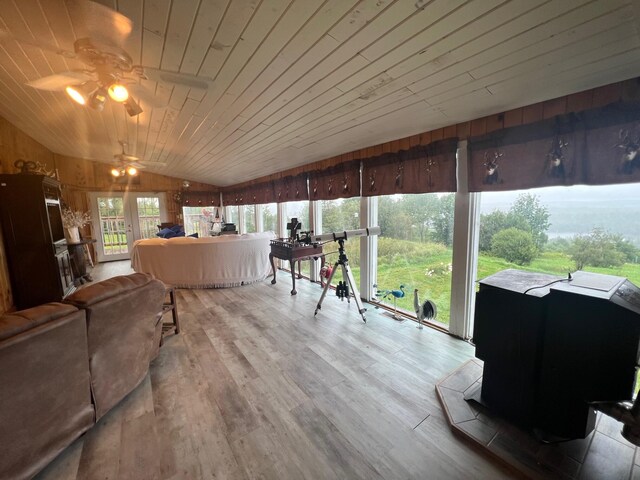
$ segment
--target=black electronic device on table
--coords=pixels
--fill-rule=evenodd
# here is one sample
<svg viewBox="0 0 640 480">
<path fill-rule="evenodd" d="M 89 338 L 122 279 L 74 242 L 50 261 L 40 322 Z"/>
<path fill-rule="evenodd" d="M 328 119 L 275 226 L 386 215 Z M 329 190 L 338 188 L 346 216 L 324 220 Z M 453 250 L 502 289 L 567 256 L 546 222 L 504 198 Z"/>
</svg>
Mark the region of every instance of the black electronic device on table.
<svg viewBox="0 0 640 480">
<path fill-rule="evenodd" d="M 221 231 L 226 232 L 231 231 L 236 231 L 236 227 L 234 223 L 223 223 L 222 226 Z"/>
</svg>

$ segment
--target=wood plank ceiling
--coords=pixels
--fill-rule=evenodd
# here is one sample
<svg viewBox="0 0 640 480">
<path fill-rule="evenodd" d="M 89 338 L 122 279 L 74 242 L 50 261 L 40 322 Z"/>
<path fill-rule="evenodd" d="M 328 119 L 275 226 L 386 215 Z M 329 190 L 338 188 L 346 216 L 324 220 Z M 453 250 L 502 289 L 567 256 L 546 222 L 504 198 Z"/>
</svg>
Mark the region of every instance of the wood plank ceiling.
<svg viewBox="0 0 640 480">
<path fill-rule="evenodd" d="M 56 153 L 108 162 L 119 149 L 118 140 L 129 142 L 128 151 L 148 161 L 166 163 L 148 168 L 152 172 L 224 186 L 234 184 L 375 144 L 637 76 L 640 72 L 640 44 L 637 0 L 185 0 L 103 0 L 103 4 L 131 18 L 134 27 L 123 46 L 137 64 L 213 78 L 212 86 L 204 91 L 166 83 L 139 80 L 168 106 L 156 109 L 142 101 L 143 114 L 130 118 L 121 105 L 108 102 L 102 113 L 77 105 L 63 92 L 39 91 L 24 84 L 40 77 L 84 66 L 76 59 L 70 59 L 11 38 L 28 38 L 70 50 L 81 31 L 63 0 L 0 0 L 0 29 L 6 33 L 0 44 L 0 114 Z"/>
</svg>

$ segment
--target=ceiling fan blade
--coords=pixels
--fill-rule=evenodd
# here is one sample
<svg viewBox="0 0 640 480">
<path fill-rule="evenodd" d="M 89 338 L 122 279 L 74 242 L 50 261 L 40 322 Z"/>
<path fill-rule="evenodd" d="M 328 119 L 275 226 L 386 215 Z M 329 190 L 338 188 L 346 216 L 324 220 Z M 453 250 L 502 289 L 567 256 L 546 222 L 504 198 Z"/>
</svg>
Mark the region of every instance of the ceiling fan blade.
<svg viewBox="0 0 640 480">
<path fill-rule="evenodd" d="M 163 167 L 167 165 L 167 163 L 166 162 L 148 161 L 144 160 L 140 160 L 140 163 L 146 166 L 157 167 Z"/>
<path fill-rule="evenodd" d="M 39 78 L 26 83 L 27 86 L 42 90 L 57 91 L 64 90 L 66 86 L 80 84 L 92 80 L 91 76 L 83 72 L 68 71 Z"/>
<path fill-rule="evenodd" d="M 38 48 L 44 51 L 50 52 L 61 55 L 67 58 L 76 58 L 75 52 L 64 49 L 54 45 L 43 43 L 33 39 L 21 36 L 17 36 L 12 34 L 7 31 L 0 29 L 0 42 L 9 41 L 13 40 L 23 45 L 27 45 L 33 47 Z"/>
<path fill-rule="evenodd" d="M 126 163 L 135 162 L 139 160 L 139 157 L 132 155 L 124 153 L 119 153 L 115 155 L 114 156 L 114 160 L 124 163 Z"/>
<path fill-rule="evenodd" d="M 77 38 L 91 38 L 95 43 L 122 46 L 132 30 L 133 23 L 129 18 L 118 12 L 104 5 L 86 0 L 66 0 L 69 13 L 72 20 Z"/>
<path fill-rule="evenodd" d="M 142 76 L 143 78 L 159 82 L 169 83 L 179 85 L 183 85 L 188 87 L 202 90 L 206 90 L 213 85 L 213 79 L 206 77 L 202 77 L 194 75 L 175 72 L 149 67 L 137 66 L 133 68 L 140 68 L 142 71 Z"/>
<path fill-rule="evenodd" d="M 133 95 L 146 104 L 154 108 L 163 108 L 167 106 L 167 102 L 163 100 L 158 96 L 148 89 L 143 86 L 139 84 L 128 84 L 128 88 Z"/>
</svg>

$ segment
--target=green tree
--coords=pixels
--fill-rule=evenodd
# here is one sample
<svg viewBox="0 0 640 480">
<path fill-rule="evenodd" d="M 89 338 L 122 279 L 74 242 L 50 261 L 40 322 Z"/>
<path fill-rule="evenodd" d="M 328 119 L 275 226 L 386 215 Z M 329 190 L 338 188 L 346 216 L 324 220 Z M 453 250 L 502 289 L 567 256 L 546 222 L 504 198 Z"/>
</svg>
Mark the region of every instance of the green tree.
<svg viewBox="0 0 640 480">
<path fill-rule="evenodd" d="M 396 203 L 396 208 L 395 215 L 399 215 L 405 225 L 404 227 L 400 227 L 406 233 L 410 235 L 407 239 L 413 240 L 411 232 L 415 232 L 415 240 L 422 243 L 428 240 L 428 232 L 438 208 L 438 198 L 434 195 L 413 195 L 403 195 Z"/>
<path fill-rule="evenodd" d="M 481 220 L 479 236 L 479 250 L 485 252 L 490 252 L 492 248 L 492 240 L 495 234 L 503 230 L 510 228 L 516 228 L 530 233 L 539 252 L 548 240 L 546 233 L 550 225 L 549 220 L 549 214 L 547 208 L 541 205 L 538 196 L 526 193 L 518 196 L 507 213 L 498 210 L 481 216 Z"/>
<path fill-rule="evenodd" d="M 455 196 L 451 194 L 440 196 L 437 200 L 437 207 L 432 221 L 433 227 L 433 233 L 432 237 L 435 242 L 441 243 L 447 246 L 451 246 L 453 242 L 454 216 L 454 208 Z"/>
<path fill-rule="evenodd" d="M 481 215 L 481 220 L 479 236 L 479 250 L 483 252 L 490 252 L 492 247 L 492 240 L 495 234 L 503 230 L 510 228 L 516 228 L 527 232 L 529 228 L 525 219 L 499 210 L 496 210 L 488 214 Z"/>
<path fill-rule="evenodd" d="M 554 252 L 558 252 L 567 253 L 571 246 L 571 240 L 566 238 L 555 238 L 548 241 L 545 245 L 545 251 Z"/>
<path fill-rule="evenodd" d="M 610 234 L 600 228 L 595 228 L 591 233 L 574 237 L 572 244 L 569 250 L 571 258 L 575 263 L 577 269 L 581 269 L 586 266 L 601 267 L 610 267 L 619 266 L 623 264 L 626 258 L 625 253 L 619 251 L 617 246 L 620 239 L 615 235 Z"/>
<path fill-rule="evenodd" d="M 247 233 L 256 232 L 255 215 L 255 209 L 254 205 L 244 205 L 245 224 L 245 228 Z"/>
<path fill-rule="evenodd" d="M 416 222 L 405 209 L 405 195 L 400 196 L 385 196 L 379 197 L 379 202 L 378 206 L 379 212 L 379 223 L 383 235 L 390 238 L 394 238 L 404 240 L 410 240 L 412 236 L 411 231 L 413 226 Z"/>
<path fill-rule="evenodd" d="M 276 204 L 265 204 L 262 209 L 263 221 L 263 227 L 264 231 L 274 231 L 277 235 L 277 211 Z"/>
<path fill-rule="evenodd" d="M 525 265 L 530 263 L 533 258 L 537 255 L 538 251 L 531 233 L 515 228 L 511 227 L 496 233 L 493 237 L 491 250 L 494 255 L 505 259 L 510 262 L 520 265 Z"/>
<path fill-rule="evenodd" d="M 519 195 L 510 209 L 509 214 L 514 219 L 524 219 L 528 225 L 528 229 L 538 249 L 542 248 L 548 239 L 546 232 L 547 232 L 550 226 L 548 208 L 540 204 L 539 196 L 525 193 Z"/>
<path fill-rule="evenodd" d="M 614 241 L 616 245 L 616 250 L 620 252 L 624 255 L 624 261 L 627 263 L 637 263 L 638 257 L 640 253 L 639 249 L 629 241 L 625 239 L 619 235 L 613 235 Z"/>
<path fill-rule="evenodd" d="M 321 201 L 322 217 L 322 231 L 325 233 L 348 230 L 358 229 L 360 224 L 359 216 L 360 202 L 359 198 L 352 198 L 348 199 L 338 200 Z"/>
</svg>

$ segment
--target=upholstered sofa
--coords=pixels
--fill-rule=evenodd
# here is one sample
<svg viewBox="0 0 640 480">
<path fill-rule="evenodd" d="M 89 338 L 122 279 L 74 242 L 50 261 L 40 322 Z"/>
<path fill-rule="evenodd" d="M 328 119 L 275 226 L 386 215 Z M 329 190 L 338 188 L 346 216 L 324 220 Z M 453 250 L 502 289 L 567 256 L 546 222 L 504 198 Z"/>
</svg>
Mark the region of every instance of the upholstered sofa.
<svg viewBox="0 0 640 480">
<path fill-rule="evenodd" d="M 184 288 L 213 288 L 237 286 L 263 280 L 272 272 L 269 260 L 270 242 L 276 235 L 272 232 L 264 232 L 239 235 L 225 235 L 214 237 L 193 238 L 185 237 L 166 239 L 158 238 L 139 240 L 134 243 L 131 258 L 132 267 L 135 271 L 150 274 L 167 284 Z"/>
<path fill-rule="evenodd" d="M 161 315 L 166 286 L 149 276 L 137 273 L 102 281 L 77 291 L 63 303 L 50 303 L 0 317 L 0 467 L 0 479 L 19 479 L 32 477 L 141 383 L 147 373 L 150 361 L 157 355 L 161 331 Z"/>
</svg>

